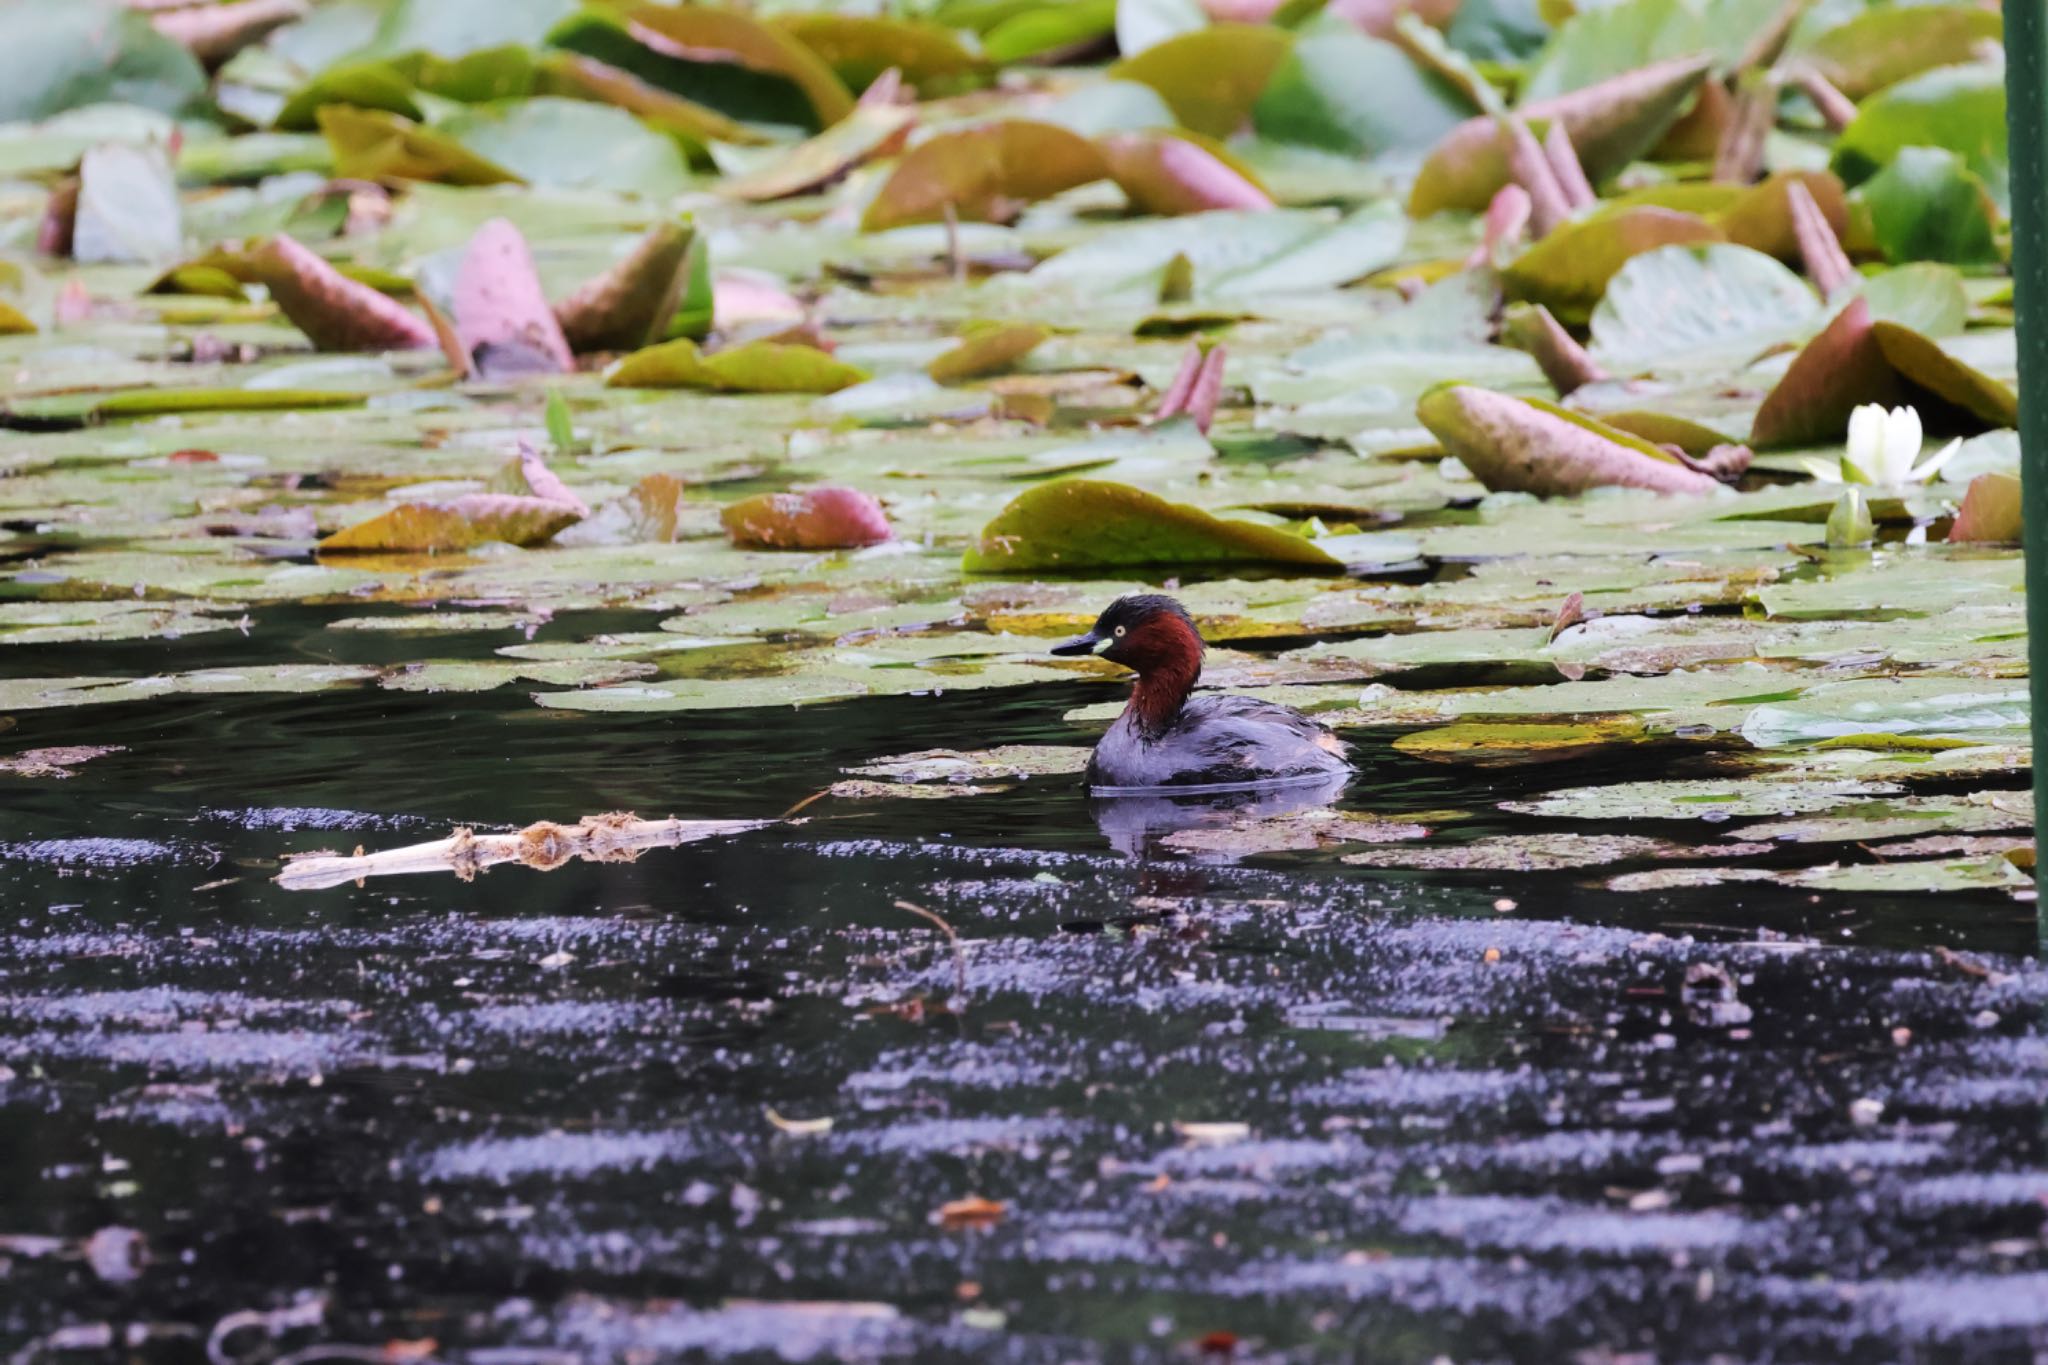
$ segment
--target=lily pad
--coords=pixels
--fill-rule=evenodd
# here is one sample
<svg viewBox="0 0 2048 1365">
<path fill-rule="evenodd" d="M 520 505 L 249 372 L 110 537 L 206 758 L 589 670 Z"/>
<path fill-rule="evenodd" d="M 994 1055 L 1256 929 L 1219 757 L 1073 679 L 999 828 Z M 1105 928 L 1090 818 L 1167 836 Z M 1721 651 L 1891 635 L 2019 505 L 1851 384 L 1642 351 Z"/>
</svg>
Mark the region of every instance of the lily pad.
<svg viewBox="0 0 2048 1365">
<path fill-rule="evenodd" d="M 1517 398 L 1465 384 L 1449 383 L 1425 393 L 1417 408 L 1418 419 L 1489 489 L 1534 493 L 1539 496 L 1570 495 L 1603 486 L 1631 487 L 1666 493 L 1712 493 L 1720 483 L 1635 436 L 1539 400 Z"/>
<path fill-rule="evenodd" d="M 1183 127 L 1216 139 L 1229 138 L 1241 128 L 1292 45 L 1290 35 L 1274 27 L 1224 23 L 1174 36 L 1112 66 L 1110 76 L 1147 85 L 1159 92 Z"/>
<path fill-rule="evenodd" d="M 950 28 L 936 24 L 889 16 L 820 11 L 777 16 L 771 23 L 821 58 L 851 90 L 862 90 L 887 70 L 894 69 L 927 97 L 947 93 L 954 87 L 978 82 L 988 72 L 988 62 L 965 46 Z"/>
<path fill-rule="evenodd" d="M 2020 543 L 2023 531 L 2023 498 L 2018 476 L 1986 471 L 1971 480 L 1948 536 L 1950 543 Z"/>
<path fill-rule="evenodd" d="M 5 0 L 0 5 L 0 30 L 10 37 L 0 57 L 0 121 L 37 120 L 83 104 L 124 102 L 175 115 L 185 113 L 204 97 L 206 74 L 188 50 L 156 31 L 145 14 L 115 0 L 87 0 L 55 5 L 39 0 Z"/>
<path fill-rule="evenodd" d="M 1502 803 L 1502 809 L 1521 814 L 1576 820 L 1718 820 L 1765 815 L 1791 815 L 1830 810 L 1902 791 L 1894 784 L 1841 780 L 1760 784 L 1736 780 L 1680 779 L 1565 789 L 1537 799 Z M 1763 837 L 1748 829 L 1741 837 Z"/>
<path fill-rule="evenodd" d="M 1934 261 L 1969 266 L 1994 262 L 2000 259 L 1994 235 L 1999 211 L 1980 179 L 1967 168 L 1958 154 L 1943 148 L 1913 146 L 1902 148 L 1888 165 L 1859 189 L 1858 200 L 1870 217 L 1872 234 L 1889 262 Z"/>
<path fill-rule="evenodd" d="M 1657 63 L 1569 93 L 1523 105 L 1517 111 L 1526 122 L 1563 125 L 1588 176 L 1598 181 L 1654 148 L 1691 99 L 1712 64 L 1710 57 L 1688 57 Z M 1499 189 L 1510 182 L 1507 150 L 1495 120 L 1482 115 L 1457 126 L 1433 148 L 1410 189 L 1408 211 L 1419 217 L 1446 210 L 1483 211 Z"/>
<path fill-rule="evenodd" d="M 1171 502 L 1127 485 L 1067 478 L 1031 489 L 1015 498 L 984 530 L 963 561 L 967 571 L 981 573 L 1075 572 L 1101 568 L 1196 564 L 1265 564 L 1302 566 L 1324 571 L 1342 569 L 1342 561 L 1303 538 L 1257 523 L 1219 519 L 1197 508 Z"/>
<path fill-rule="evenodd" d="M 1251 111 L 1254 124 L 1263 136 L 1354 155 L 1426 151 L 1476 112 L 1473 102 L 1448 79 L 1419 66 L 1397 45 L 1355 32 L 1326 32 L 1300 38 L 1275 71 Z"/>
<path fill-rule="evenodd" d="M 1663 361 L 1707 368 L 1719 360 L 1733 370 L 1774 344 L 1802 335 L 1819 315 L 1821 304 L 1807 284 L 1768 255 L 1737 245 L 1663 247 L 1631 258 L 1613 277 L 1592 317 L 1593 354 L 1601 363 L 1618 368 L 1655 368 Z"/>
<path fill-rule="evenodd" d="M 1163 132 L 1121 133 L 1102 138 L 1097 142 L 1109 171 L 1137 211 L 1163 216 L 1218 210 L 1258 210 L 1272 207 L 1273 201 L 1254 175 L 1223 148 L 1192 133 Z"/>
<path fill-rule="evenodd" d="M 1932 5 L 1869 8 L 1830 28 L 1798 51 L 1797 59 L 1811 65 L 1851 100 L 1859 100 L 1929 69 L 1964 63 L 1976 56 L 1982 44 L 2001 40 L 2003 25 L 1998 12 L 1966 5 Z"/>
<path fill-rule="evenodd" d="M 867 373 L 812 347 L 767 341 L 753 341 L 705 355 L 694 342 L 686 338 L 651 346 L 627 356 L 606 373 L 607 387 L 636 388 L 698 388 L 757 393 L 831 393 L 868 379 Z"/>
<path fill-rule="evenodd" d="M 734 198 L 768 202 L 824 187 L 866 161 L 898 147 L 916 121 L 915 111 L 897 105 L 862 106 L 825 130 L 747 174 L 727 179 L 721 186 L 721 192 Z"/>
<path fill-rule="evenodd" d="M 1009 119 L 934 135 L 911 150 L 895 168 L 861 218 L 866 232 L 943 220 L 948 206 L 962 220 L 1005 222 L 1033 202 L 1107 176 L 1110 171 L 1098 147 L 1060 125 L 1021 119 Z"/>
<path fill-rule="evenodd" d="M 504 494 L 474 494 L 439 504 L 409 503 L 320 540 L 319 548 L 322 553 L 420 552 L 429 554 L 465 550 L 494 540 L 522 546 L 541 543 L 580 518 L 576 508 L 543 498 Z"/>
<path fill-rule="evenodd" d="M 1078 776 L 1085 768 L 1093 751 L 1084 747 L 1060 746 L 1009 745 L 978 751 L 936 749 L 878 759 L 843 770 L 854 776 L 907 784 L 950 784 L 1007 781 L 1037 776 Z"/>
<path fill-rule="evenodd" d="M 1635 835 L 1585 835 L 1566 833 L 1498 836 L 1461 844 L 1435 844 L 1373 848 L 1345 854 L 1342 861 L 1355 865 L 1390 868 L 1472 871 L 1565 871 L 1620 862 L 1693 856 L 1695 851 L 1664 839 Z"/>
<path fill-rule="evenodd" d="M 1618 273 L 1634 257 L 1660 248 L 1720 242 L 1723 232 L 1695 215 L 1648 206 L 1604 210 L 1555 231 L 1503 268 L 1502 278 L 1512 298 L 1544 304 L 1566 323 L 1585 322 Z"/>
<path fill-rule="evenodd" d="M 721 512 L 721 521 L 735 543 L 766 548 L 830 549 L 863 547 L 889 540 L 894 534 L 880 504 L 870 495 L 844 487 L 818 487 L 798 493 L 762 494 L 730 505 Z"/>
<path fill-rule="evenodd" d="M 939 383 L 952 383 L 1005 369 L 1049 338 L 1050 329 L 1031 323 L 990 323 L 963 331 L 957 343 L 926 366 L 926 373 Z"/>
<path fill-rule="evenodd" d="M 1833 168 L 1850 184 L 1859 184 L 1890 164 L 1903 149 L 1911 146 L 1941 148 L 1957 154 L 2002 206 L 2007 201 L 2009 170 L 2003 74 L 1998 68 L 1980 64 L 1938 67 L 1887 88 L 1862 105 L 1854 121 L 1842 132 L 1832 155 Z"/>
</svg>

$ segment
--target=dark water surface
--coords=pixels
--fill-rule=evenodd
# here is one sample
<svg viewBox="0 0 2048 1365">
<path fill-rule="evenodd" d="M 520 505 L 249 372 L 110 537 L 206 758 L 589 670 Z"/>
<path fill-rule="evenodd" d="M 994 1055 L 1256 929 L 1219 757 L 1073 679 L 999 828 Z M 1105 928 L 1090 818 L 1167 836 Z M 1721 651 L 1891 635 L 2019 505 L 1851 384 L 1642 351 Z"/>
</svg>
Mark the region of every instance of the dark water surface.
<svg viewBox="0 0 2048 1365">
<path fill-rule="evenodd" d="M 753 712 L 611 717 L 539 710 L 517 689 L 453 697 L 361 690 L 22 712 L 0 749 L 124 744 L 68 780 L 0 778 L 0 1347 L 18 1359 L 315 1360 L 334 1342 L 499 1365 L 536 1359 L 1271 1360 L 2048 1360 L 2048 1035 L 2031 906 L 2002 895 L 1850 896 L 1747 887 L 1617 896 L 1588 873 L 1382 873 L 1308 853 L 1230 862 L 1123 856 L 1064 778 L 977 798 L 812 805 L 807 822 L 609 864 L 286 893 L 270 881 L 286 851 L 394 846 L 479 827 L 629 808 L 645 816 L 773 817 L 865 759 L 922 748 L 1082 739 L 1061 712 L 1109 694 L 1082 685 Z M 1558 774 L 1422 764 L 1368 736 L 1349 805 L 1381 814 L 1477 808 L 1557 785 Z M 8 653 L 21 674 L 148 672 L 234 663 L 236 636 Z M 314 613 L 264 619 L 302 633 L 304 658 L 371 662 L 456 653 L 445 641 L 323 632 Z M 1645 776 L 1640 758 L 1573 768 L 1577 784 Z M 939 913 L 962 938 L 960 958 L 898 900 Z M 1714 831 L 1634 821 L 1625 832 L 1704 840 Z M 969 1197 L 1001 1202 L 1000 1218 L 940 1211 Z M 833 1120 L 828 1132 L 783 1132 L 767 1116 Z"/>
</svg>

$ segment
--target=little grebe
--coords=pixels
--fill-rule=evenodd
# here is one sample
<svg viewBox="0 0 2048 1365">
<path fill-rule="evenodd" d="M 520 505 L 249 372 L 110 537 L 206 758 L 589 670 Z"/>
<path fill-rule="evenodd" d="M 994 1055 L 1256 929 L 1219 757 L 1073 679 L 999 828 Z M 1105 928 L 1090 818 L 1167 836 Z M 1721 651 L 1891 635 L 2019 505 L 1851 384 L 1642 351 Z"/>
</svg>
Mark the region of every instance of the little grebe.
<svg viewBox="0 0 2048 1365">
<path fill-rule="evenodd" d="M 1086 773 L 1087 784 L 1094 789 L 1231 788 L 1322 779 L 1350 771 L 1345 744 L 1303 713 L 1278 704 L 1242 696 L 1210 695 L 1189 699 L 1202 668 L 1203 640 L 1184 608 L 1171 597 L 1149 594 L 1123 597 L 1106 608 L 1088 633 L 1054 647 L 1054 655 L 1095 655 L 1133 669 L 1138 674 L 1128 706 L 1098 744 Z"/>
</svg>

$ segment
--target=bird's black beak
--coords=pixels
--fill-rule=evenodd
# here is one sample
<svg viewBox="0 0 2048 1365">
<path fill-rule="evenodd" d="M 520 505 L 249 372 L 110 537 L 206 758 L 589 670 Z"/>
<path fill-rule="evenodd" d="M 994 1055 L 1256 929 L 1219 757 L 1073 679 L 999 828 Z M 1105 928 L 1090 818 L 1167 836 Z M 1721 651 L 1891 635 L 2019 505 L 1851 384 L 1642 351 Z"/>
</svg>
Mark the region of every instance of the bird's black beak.
<svg viewBox="0 0 2048 1365">
<path fill-rule="evenodd" d="M 1094 654 L 1103 637 L 1091 631 L 1063 642 L 1051 648 L 1050 653 L 1056 656 L 1086 656 Z"/>
</svg>

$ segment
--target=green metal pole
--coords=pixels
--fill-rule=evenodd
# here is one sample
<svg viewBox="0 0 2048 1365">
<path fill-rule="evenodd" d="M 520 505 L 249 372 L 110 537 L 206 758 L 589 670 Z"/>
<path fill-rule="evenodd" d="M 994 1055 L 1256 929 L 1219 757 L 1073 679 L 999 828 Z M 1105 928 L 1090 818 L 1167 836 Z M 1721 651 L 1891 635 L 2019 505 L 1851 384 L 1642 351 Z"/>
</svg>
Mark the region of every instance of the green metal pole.
<svg viewBox="0 0 2048 1365">
<path fill-rule="evenodd" d="M 2012 200 L 2012 257 L 2018 337 L 2026 578 L 2030 651 L 2030 680 L 2036 842 L 2048 828 L 2048 785 L 2041 766 L 2048 761 L 2048 13 L 2048 0 L 2004 0 L 2007 98 Z M 2048 952 L 2048 901 L 2036 904 L 2044 952 Z"/>
</svg>

